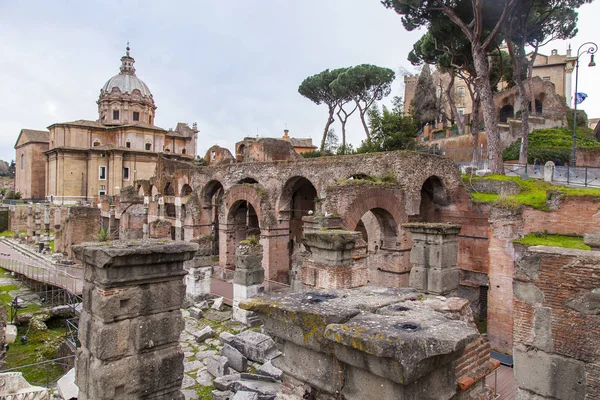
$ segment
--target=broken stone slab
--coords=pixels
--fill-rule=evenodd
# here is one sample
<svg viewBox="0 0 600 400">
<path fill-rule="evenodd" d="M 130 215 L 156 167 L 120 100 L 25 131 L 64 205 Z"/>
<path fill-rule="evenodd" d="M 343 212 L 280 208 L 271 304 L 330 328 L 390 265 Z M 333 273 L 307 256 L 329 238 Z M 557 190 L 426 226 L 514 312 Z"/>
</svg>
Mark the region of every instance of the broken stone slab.
<svg viewBox="0 0 600 400">
<path fill-rule="evenodd" d="M 220 333 L 219 337 L 219 341 L 224 345 L 224 344 L 228 344 L 230 345 L 233 340 L 234 340 L 235 336 L 229 332 L 225 331 L 224 331 Z"/>
<path fill-rule="evenodd" d="M 195 307 L 191 307 L 190 309 L 189 307 L 189 314 L 191 318 L 199 319 L 203 318 L 203 311 L 200 309 Z"/>
<path fill-rule="evenodd" d="M 232 400 L 234 393 L 228 390 L 226 391 L 217 390 L 213 390 L 211 393 L 212 397 L 212 400 Z"/>
<path fill-rule="evenodd" d="M 225 321 L 230 320 L 232 317 L 232 312 L 231 310 L 227 311 L 219 311 L 211 309 L 209 309 L 204 313 L 204 317 L 209 320 L 214 322 L 221 323 Z"/>
<path fill-rule="evenodd" d="M 194 307 L 201 309 L 199 310 L 204 310 L 209 308 L 208 302 L 206 301 L 202 301 L 200 302 L 194 303 Z"/>
<path fill-rule="evenodd" d="M 200 369 L 197 374 L 196 377 L 196 382 L 200 385 L 204 387 L 213 385 L 213 376 L 205 369 Z"/>
<path fill-rule="evenodd" d="M 281 384 L 279 383 L 266 382 L 254 380 L 241 379 L 235 382 L 235 392 L 244 391 L 248 391 L 257 393 L 259 400 L 275 400 Z"/>
<path fill-rule="evenodd" d="M 232 399 L 233 400 L 256 400 L 260 399 L 258 393 L 247 391 L 240 391 L 236 393 Z"/>
<path fill-rule="evenodd" d="M 274 341 L 268 336 L 251 330 L 247 330 L 235 336 L 230 345 L 236 349 L 247 358 L 251 360 L 263 363 L 281 354 L 277 349 Z"/>
<path fill-rule="evenodd" d="M 226 357 L 229 361 L 229 365 L 234 369 L 239 372 L 246 372 L 248 365 L 248 360 L 243 354 L 233 347 L 228 344 L 224 344 L 219 353 L 219 355 Z"/>
<path fill-rule="evenodd" d="M 265 382 L 277 383 L 277 379 L 267 376 L 258 374 L 246 373 L 241 373 L 241 377 L 242 379 L 251 380 L 255 380 Z"/>
<path fill-rule="evenodd" d="M 238 372 L 237 374 L 233 374 L 221 376 L 216 378 L 213 383 L 216 389 L 223 391 L 233 391 L 235 387 L 235 382 L 241 379 L 241 376 Z"/>
<path fill-rule="evenodd" d="M 268 361 L 265 363 L 257 369 L 257 374 L 267 376 L 273 378 L 277 380 L 282 380 L 283 378 L 283 371 L 273 365 L 271 361 Z"/>
<path fill-rule="evenodd" d="M 214 336 L 214 332 L 210 326 L 206 326 L 199 331 L 193 331 L 189 333 L 195 338 L 196 342 L 201 343 L 205 341 L 205 340 L 213 337 Z"/>
<path fill-rule="evenodd" d="M 600 232 L 595 232 L 591 233 L 585 233 L 584 236 L 584 243 L 589 246 L 590 246 L 591 250 L 598 251 L 600 250 Z"/>
<path fill-rule="evenodd" d="M 59 395 L 64 399 L 68 399 L 77 398 L 79 394 L 79 389 L 75 383 L 75 370 L 76 369 L 72 368 L 64 375 L 57 381 L 57 390 Z"/>
<path fill-rule="evenodd" d="M 204 365 L 201 361 L 195 360 L 193 361 L 184 361 L 184 372 L 188 372 L 200 369 L 200 368 L 204 367 Z"/>
<path fill-rule="evenodd" d="M 230 374 L 229 362 L 227 358 L 222 356 L 216 355 L 210 355 L 207 360 L 207 369 L 210 374 L 217 378 Z"/>
<path fill-rule="evenodd" d="M 222 311 L 224 302 L 224 298 L 222 297 L 220 297 L 215 299 L 211 307 L 213 310 Z"/>
</svg>

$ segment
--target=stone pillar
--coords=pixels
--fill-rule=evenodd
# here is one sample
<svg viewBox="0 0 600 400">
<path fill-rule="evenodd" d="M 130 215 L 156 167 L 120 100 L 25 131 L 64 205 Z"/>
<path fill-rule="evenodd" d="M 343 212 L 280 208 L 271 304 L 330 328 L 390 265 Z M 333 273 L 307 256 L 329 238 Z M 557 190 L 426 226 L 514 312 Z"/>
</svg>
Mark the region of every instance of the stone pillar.
<svg viewBox="0 0 600 400">
<path fill-rule="evenodd" d="M 553 173 L 555 165 L 553 161 L 548 161 L 544 166 L 544 181 L 548 182 L 552 182 L 553 178 Z"/>
<path fill-rule="evenodd" d="M 361 235 L 359 232 L 340 230 L 341 222 L 339 218 L 319 216 L 311 217 L 303 217 L 304 227 L 302 237 L 303 244 L 310 254 L 309 259 L 304 261 L 301 272 L 301 281 L 306 286 L 321 288 L 349 288 L 367 285 L 368 273 L 367 266 L 363 261 L 355 262 L 352 257 L 352 251 Z"/>
<path fill-rule="evenodd" d="M 44 206 L 44 215 L 43 219 L 44 225 L 44 235 L 43 239 L 44 247 L 49 250 L 50 234 L 50 206 L 47 202 Z"/>
<path fill-rule="evenodd" d="M 115 209 L 115 205 L 111 204 L 109 207 L 109 214 L 108 229 L 108 233 L 110 238 L 115 238 L 116 224 L 116 220 L 115 216 L 116 212 Z"/>
<path fill-rule="evenodd" d="M 180 391 L 183 377 L 183 353 L 179 345 L 179 337 L 184 325 L 180 310 L 185 294 L 183 262 L 193 257 L 198 248 L 197 244 L 177 242 L 148 241 L 129 242 L 95 243 L 72 246 L 77 258 L 82 261 L 84 270 L 83 308 L 79 324 L 79 337 L 81 344 L 76 361 L 76 383 L 79 388 L 79 400 L 139 399 L 172 400 L 185 398 Z"/>
<path fill-rule="evenodd" d="M 62 223 L 62 208 L 60 207 L 55 207 L 54 222 L 54 229 L 56 233 L 59 229 L 60 230 Z"/>
<path fill-rule="evenodd" d="M 34 226 L 33 205 L 29 203 L 27 213 L 27 240 L 28 242 L 32 242 L 34 237 L 34 233 L 35 231 Z"/>
<path fill-rule="evenodd" d="M 143 214 L 144 212 L 143 231 L 143 239 L 146 240 L 149 238 L 149 232 L 148 209 L 149 207 L 147 203 L 144 204 L 144 209 Z"/>
<path fill-rule="evenodd" d="M 164 199 L 163 197 L 159 195 L 158 200 L 158 219 L 164 219 L 164 208 L 165 206 Z"/>
<path fill-rule="evenodd" d="M 262 267 L 263 252 L 261 245 L 244 244 L 240 244 L 236 250 L 236 269 L 234 274 L 233 289 L 233 320 L 240 322 L 248 326 L 258 325 L 261 322 L 254 312 L 239 308 L 240 301 L 246 299 L 253 298 L 264 291 L 263 283 L 265 275 L 265 271 Z"/>
<path fill-rule="evenodd" d="M 460 225 L 441 223 L 407 223 L 402 226 L 412 234 L 413 245 L 410 257 L 412 267 L 409 278 L 409 285 L 422 292 L 439 295 L 451 295 L 456 293 L 459 283 L 459 271 L 457 267 L 458 247 L 458 240 L 457 236 L 461 229 Z"/>
<path fill-rule="evenodd" d="M 40 203 L 36 203 L 35 212 L 35 227 L 34 238 L 35 242 L 39 242 L 41 237 L 41 207 Z"/>
<path fill-rule="evenodd" d="M 182 211 L 181 198 L 179 197 L 175 197 L 175 210 L 176 214 L 175 221 L 175 241 L 179 241 L 183 240 L 182 232 L 183 230 Z"/>
<path fill-rule="evenodd" d="M 193 259 L 185 262 L 183 267 L 187 270 L 187 274 L 185 278 L 186 288 L 186 300 L 190 303 L 194 303 L 205 299 L 210 296 L 211 292 L 212 264 L 212 260 L 210 242 L 208 244 L 204 243 L 200 243 L 201 246 L 195 255 Z"/>
</svg>

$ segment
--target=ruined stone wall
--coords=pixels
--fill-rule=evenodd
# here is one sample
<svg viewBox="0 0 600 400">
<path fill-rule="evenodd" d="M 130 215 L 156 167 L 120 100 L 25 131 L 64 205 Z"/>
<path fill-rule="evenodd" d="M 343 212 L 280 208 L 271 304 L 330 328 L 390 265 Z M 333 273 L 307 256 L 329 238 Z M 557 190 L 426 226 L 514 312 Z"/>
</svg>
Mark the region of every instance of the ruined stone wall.
<svg viewBox="0 0 600 400">
<path fill-rule="evenodd" d="M 11 207 L 9 214 L 9 230 L 13 232 L 27 232 L 27 219 L 28 207 L 26 205 Z M 52 206 L 50 208 L 50 220 L 53 221 L 56 207 Z M 43 206 L 41 216 L 43 222 Z M 52 225 L 50 229 L 54 229 Z M 35 203 L 34 205 L 34 212 L 35 210 Z"/>
<path fill-rule="evenodd" d="M 514 298 L 514 347 L 515 375 L 519 389 L 518 399 L 600 399 L 600 320 L 598 294 L 600 283 L 600 252 L 536 246 L 528 249 L 520 248 L 515 265 Z"/>
<path fill-rule="evenodd" d="M 60 229 L 55 232 L 55 252 L 65 252 L 69 257 L 73 257 L 71 246 L 82 243 L 96 241 L 101 227 L 100 222 L 100 210 L 95 207 L 65 207 L 62 212 L 62 220 Z"/>
<path fill-rule="evenodd" d="M 600 150 L 592 150 L 577 148 L 576 161 L 578 167 L 600 167 Z"/>
</svg>

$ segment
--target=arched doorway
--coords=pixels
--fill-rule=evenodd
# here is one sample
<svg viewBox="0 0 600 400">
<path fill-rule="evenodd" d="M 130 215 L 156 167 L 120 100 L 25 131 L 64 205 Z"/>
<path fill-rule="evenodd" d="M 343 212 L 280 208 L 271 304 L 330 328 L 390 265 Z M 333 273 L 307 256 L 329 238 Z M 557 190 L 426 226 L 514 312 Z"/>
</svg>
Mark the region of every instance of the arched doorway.
<svg viewBox="0 0 600 400">
<path fill-rule="evenodd" d="M 210 234 L 212 238 L 212 254 L 218 256 L 219 254 L 219 213 L 222 202 L 224 191 L 223 185 L 218 180 L 210 180 L 203 190 L 202 200 L 203 218 L 202 223 L 209 228 L 205 230 L 206 234 Z"/>
<path fill-rule="evenodd" d="M 437 214 L 437 210 L 439 206 L 448 205 L 448 196 L 444 185 L 440 178 L 436 176 L 430 176 L 423 184 L 421 189 L 420 218 L 422 222 L 438 222 L 439 218 Z"/>
<path fill-rule="evenodd" d="M 174 188 L 171 184 L 170 182 L 165 185 L 165 187 L 163 193 L 164 196 L 168 196 L 171 198 L 169 199 L 165 199 L 165 216 L 169 218 L 175 218 L 176 216 L 175 206 L 174 201 L 175 192 Z"/>
<path fill-rule="evenodd" d="M 256 211 L 253 205 L 249 202 L 245 200 L 237 200 L 230 208 L 227 217 L 227 224 L 230 229 L 230 236 L 228 239 L 228 251 L 231 255 L 235 254 L 235 250 L 241 241 L 249 238 L 253 236 L 255 240 L 259 240 L 261 232 L 259 224 L 259 219 Z"/>
<path fill-rule="evenodd" d="M 499 118 L 499 122 L 502 123 L 507 123 L 508 118 L 513 118 L 514 116 L 514 110 L 513 106 L 509 104 L 504 106 L 500 109 Z"/>
</svg>

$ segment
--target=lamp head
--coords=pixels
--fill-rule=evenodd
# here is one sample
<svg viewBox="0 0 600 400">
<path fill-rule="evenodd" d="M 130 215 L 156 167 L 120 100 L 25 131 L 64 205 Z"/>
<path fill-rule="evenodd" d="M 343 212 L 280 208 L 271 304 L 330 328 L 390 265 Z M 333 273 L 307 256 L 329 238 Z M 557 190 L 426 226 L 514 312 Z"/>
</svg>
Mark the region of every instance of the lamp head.
<svg viewBox="0 0 600 400">
<path fill-rule="evenodd" d="M 589 67 L 593 67 L 597 65 L 596 64 L 594 60 L 594 54 L 592 54 L 590 59 L 590 63 L 588 65 Z"/>
</svg>

